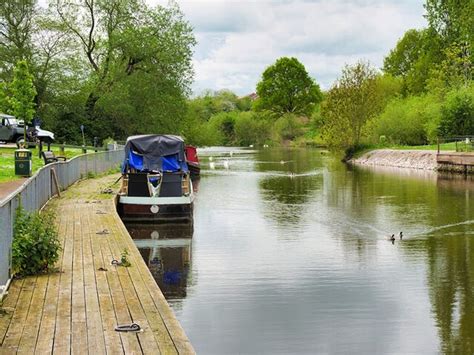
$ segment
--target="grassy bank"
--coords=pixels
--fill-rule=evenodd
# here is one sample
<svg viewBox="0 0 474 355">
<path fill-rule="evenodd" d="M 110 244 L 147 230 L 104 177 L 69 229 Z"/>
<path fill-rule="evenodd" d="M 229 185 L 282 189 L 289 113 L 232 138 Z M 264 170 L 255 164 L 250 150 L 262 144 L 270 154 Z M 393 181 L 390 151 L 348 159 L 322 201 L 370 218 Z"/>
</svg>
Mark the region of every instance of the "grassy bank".
<svg viewBox="0 0 474 355">
<path fill-rule="evenodd" d="M 0 183 L 20 179 L 21 177 L 15 175 L 15 170 L 14 153 L 17 147 L 0 147 Z M 39 169 L 44 166 L 44 160 L 38 157 L 38 149 L 31 149 L 32 153 L 32 168 L 33 174 Z M 69 159 L 82 153 L 80 149 L 66 149 L 64 155 Z M 56 156 L 63 155 L 59 153 L 59 148 L 52 148 L 52 150 Z"/>
</svg>

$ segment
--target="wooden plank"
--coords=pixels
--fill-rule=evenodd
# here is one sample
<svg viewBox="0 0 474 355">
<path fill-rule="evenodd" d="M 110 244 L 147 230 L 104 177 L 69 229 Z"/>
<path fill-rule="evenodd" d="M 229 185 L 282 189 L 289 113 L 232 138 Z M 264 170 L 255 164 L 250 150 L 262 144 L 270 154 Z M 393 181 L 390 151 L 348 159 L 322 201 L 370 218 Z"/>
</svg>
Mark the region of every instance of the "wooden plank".
<svg viewBox="0 0 474 355">
<path fill-rule="evenodd" d="M 147 316 L 149 320 L 149 326 L 152 331 L 161 352 L 166 353 L 177 353 L 175 345 L 161 316 L 140 274 L 140 265 L 144 263 L 139 251 L 133 243 L 127 243 L 131 239 L 128 234 L 124 235 L 121 229 L 117 227 L 117 222 L 111 213 L 108 223 L 112 229 L 112 234 L 116 237 L 112 240 L 116 243 L 116 250 L 121 251 L 126 247 L 130 253 L 129 258 L 132 264 L 127 270 L 129 274 L 129 278 L 132 283 L 144 312 Z"/>
<path fill-rule="evenodd" d="M 83 354 L 84 350 L 88 348 L 88 344 L 85 302 L 85 290 L 83 266 L 82 241 L 82 235 L 81 212 L 79 208 L 76 208 L 74 212 L 73 252 L 72 281 L 72 293 L 71 316 L 71 328 L 72 334 L 71 341 L 71 350 L 72 354 Z"/>
<path fill-rule="evenodd" d="M 65 354 L 70 353 L 71 345 L 71 308 L 72 286 L 73 247 L 73 240 L 72 236 L 74 231 L 73 206 L 62 204 L 60 204 L 61 213 L 65 215 L 64 222 L 66 228 L 65 235 L 65 240 L 63 252 L 62 271 L 59 283 L 58 302 L 56 316 L 54 341 L 53 346 L 53 352 L 61 354 Z"/>
<path fill-rule="evenodd" d="M 128 271 L 134 269 L 133 264 L 130 268 L 117 266 L 116 268 L 125 297 L 130 314 L 133 321 L 140 325 L 143 330 L 143 332 L 137 334 L 144 353 L 160 353 L 159 341 L 155 338 L 152 325 L 158 320 L 154 315 L 153 310 L 156 314 L 156 309 L 150 309 L 150 312 L 146 312 L 142 306 L 141 299 L 143 295 L 136 291 L 134 282 Z M 109 217 L 104 218 L 111 229 L 112 236 L 109 240 L 111 249 L 115 255 L 120 255 L 124 248 L 123 243 L 120 243 L 120 239 L 124 236 L 115 233 L 114 219 L 110 217 L 113 214 L 109 214 Z M 171 347 L 167 348 L 168 352 L 175 351 L 175 349 L 171 342 Z M 134 261 L 134 257 L 130 259 Z"/>
<path fill-rule="evenodd" d="M 107 275 L 107 278 L 117 321 L 117 325 L 122 325 L 131 324 L 133 320 L 128 309 L 126 300 L 118 276 L 116 268 L 110 264 L 110 261 L 116 258 L 118 256 L 113 255 L 108 242 L 103 244 L 102 253 L 104 262 L 109 264 Z M 142 353 L 139 341 L 137 335 L 131 332 L 129 333 L 122 333 L 120 334 L 124 351 L 126 354 L 133 353 Z M 106 242 L 108 237 L 105 237 Z"/>
<path fill-rule="evenodd" d="M 11 323 L 11 320 L 13 316 L 13 313 L 17 304 L 23 283 L 25 279 L 16 279 L 18 280 L 13 280 L 11 284 L 7 294 L 3 301 L 1 309 L 3 311 L 0 315 L 0 350 L 4 340 L 6 334 Z"/>
<path fill-rule="evenodd" d="M 91 236 L 91 232 L 89 222 L 89 208 L 85 208 L 83 204 L 80 209 L 81 213 L 82 236 L 83 248 L 83 265 L 85 292 L 86 313 L 88 348 L 89 353 L 94 354 L 106 354 L 105 342 L 99 303 L 96 281 L 94 260 L 92 255 Z"/>
<path fill-rule="evenodd" d="M 39 275 L 37 279 L 36 285 L 32 296 L 32 300 L 28 312 L 28 314 L 18 349 L 18 354 L 30 354 L 34 353 L 42 316 L 43 308 L 48 280 L 48 275 Z"/>
<path fill-rule="evenodd" d="M 107 277 L 107 271 L 100 271 L 99 268 L 107 270 L 110 268 L 109 263 L 104 262 L 102 251 L 103 245 L 107 244 L 107 240 L 100 236 L 95 234 L 94 228 L 101 229 L 100 221 L 97 221 L 91 213 L 95 213 L 95 209 L 92 209 L 88 215 L 89 219 L 89 226 L 91 233 L 91 242 L 93 253 L 94 265 L 94 269 L 98 295 L 102 325 L 105 343 L 106 352 L 113 354 L 124 353 L 120 333 L 114 331 L 117 321 L 111 295 Z"/>
<path fill-rule="evenodd" d="M 4 340 L 2 347 L 3 351 L 11 353 L 17 352 L 25 325 L 29 310 L 36 283 L 37 277 L 27 277 L 25 280 L 21 289 L 17 305 L 12 317 L 10 326 Z"/>
<path fill-rule="evenodd" d="M 45 301 L 44 304 L 43 311 L 36 348 L 36 352 L 42 354 L 47 353 L 51 353 L 53 348 L 55 330 L 60 280 L 61 276 L 61 272 L 54 272 L 49 275 Z M 61 270 L 64 255 L 63 251 L 64 247 L 66 231 L 66 225 L 64 215 L 58 215 L 56 222 L 58 229 L 58 236 L 61 242 L 62 247 L 58 261 L 55 266 L 59 270 Z"/>
</svg>

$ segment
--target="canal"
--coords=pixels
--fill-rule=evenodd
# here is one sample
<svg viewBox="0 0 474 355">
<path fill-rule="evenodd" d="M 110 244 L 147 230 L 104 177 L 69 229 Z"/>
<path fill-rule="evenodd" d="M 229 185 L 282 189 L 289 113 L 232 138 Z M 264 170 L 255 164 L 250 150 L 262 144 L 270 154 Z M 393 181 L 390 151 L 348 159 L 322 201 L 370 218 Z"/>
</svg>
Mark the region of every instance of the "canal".
<svg viewBox="0 0 474 355">
<path fill-rule="evenodd" d="M 431 172 L 382 168 L 378 169 L 348 167 L 321 149 L 267 149 L 256 151 L 214 148 L 201 152 L 204 171 L 199 182 L 194 214 L 194 225 L 138 225 L 128 227 L 149 267 L 197 352 L 203 354 L 248 353 L 304 353 L 327 352 L 368 353 L 430 353 L 441 352 L 474 353 L 474 181 L 458 177 L 444 177 Z M 392 233 L 397 237 L 393 245 L 388 239 Z M 403 241 L 397 238 L 401 230 L 404 234 Z"/>
</svg>

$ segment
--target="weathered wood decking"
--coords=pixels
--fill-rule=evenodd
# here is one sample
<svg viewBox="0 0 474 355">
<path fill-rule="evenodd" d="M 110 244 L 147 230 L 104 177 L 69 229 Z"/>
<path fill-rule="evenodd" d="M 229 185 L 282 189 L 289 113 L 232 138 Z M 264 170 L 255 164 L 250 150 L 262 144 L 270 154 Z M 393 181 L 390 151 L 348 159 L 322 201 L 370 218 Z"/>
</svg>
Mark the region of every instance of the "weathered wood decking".
<svg viewBox="0 0 474 355">
<path fill-rule="evenodd" d="M 451 164 L 455 165 L 474 166 L 474 153 L 452 152 L 448 153 L 438 153 L 437 156 L 437 162 L 440 164 Z"/>
<path fill-rule="evenodd" d="M 13 281 L 0 313 L 0 354 L 24 353 L 93 354 L 117 353 L 136 354 L 142 353 L 155 354 L 195 353 L 192 346 L 156 284 L 124 226 L 115 212 L 112 195 L 100 194 L 100 189 L 114 181 L 118 176 L 110 176 L 105 178 L 86 180 L 72 187 L 58 199 L 54 200 L 48 208 L 56 210 L 60 236 L 62 240 L 63 250 L 58 267 L 61 272 Z M 133 323 L 138 323 L 144 331 L 137 333 L 120 333 L 113 330 L 117 325 Z M 127 247 L 132 267 L 112 266 L 111 260 L 120 259 L 121 253 Z M 96 234 L 106 229 L 110 234 Z"/>
</svg>

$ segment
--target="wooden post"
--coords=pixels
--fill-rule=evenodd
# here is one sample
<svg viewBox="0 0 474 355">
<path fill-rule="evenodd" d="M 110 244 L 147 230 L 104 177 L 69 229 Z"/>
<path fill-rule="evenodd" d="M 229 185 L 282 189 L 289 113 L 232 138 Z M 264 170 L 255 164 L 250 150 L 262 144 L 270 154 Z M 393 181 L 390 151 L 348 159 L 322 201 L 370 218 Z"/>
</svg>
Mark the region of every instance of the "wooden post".
<svg viewBox="0 0 474 355">
<path fill-rule="evenodd" d="M 43 145 L 41 140 L 39 141 L 38 150 L 38 157 L 41 158 L 41 154 L 43 149 Z"/>
<path fill-rule="evenodd" d="M 440 151 L 440 141 L 438 136 L 437 138 L 437 152 L 439 155 Z"/>
<path fill-rule="evenodd" d="M 64 155 L 65 151 L 65 143 L 62 143 L 60 147 L 60 151 L 61 155 Z"/>
<path fill-rule="evenodd" d="M 55 187 L 56 187 L 58 197 L 61 197 L 60 193 L 60 189 L 57 176 L 54 168 L 51 168 L 51 173 Z"/>
<path fill-rule="evenodd" d="M 85 145 L 83 145 L 82 148 L 82 153 L 85 153 L 83 154 L 87 153 L 87 150 Z"/>
</svg>

